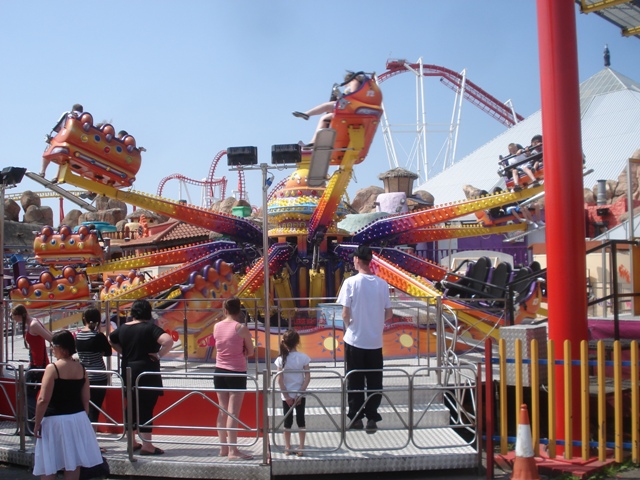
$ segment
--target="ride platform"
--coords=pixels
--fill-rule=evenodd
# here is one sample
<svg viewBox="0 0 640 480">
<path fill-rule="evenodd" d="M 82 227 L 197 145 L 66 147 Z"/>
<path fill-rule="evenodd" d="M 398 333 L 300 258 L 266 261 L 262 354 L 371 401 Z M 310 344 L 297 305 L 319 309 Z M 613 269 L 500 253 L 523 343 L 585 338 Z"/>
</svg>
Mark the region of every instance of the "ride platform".
<svg viewBox="0 0 640 480">
<path fill-rule="evenodd" d="M 113 475 L 121 476 L 218 479 L 267 479 L 283 475 L 336 474 L 438 470 L 445 469 L 473 469 L 481 466 L 476 434 L 467 435 L 475 426 L 468 428 L 468 422 L 452 420 L 452 404 L 445 400 L 450 394 L 459 399 L 475 394 L 475 378 L 472 370 L 461 370 L 470 382 L 453 384 L 456 374 L 446 377 L 438 376 L 428 364 L 429 359 L 385 361 L 383 399 L 379 411 L 383 418 L 376 433 L 349 429 L 343 414 L 346 400 L 342 388 L 344 366 L 340 363 L 314 363 L 307 398 L 306 417 L 307 423 L 305 447 L 302 456 L 295 455 L 299 435 L 294 421 L 291 438 L 293 454 L 287 454 L 284 447 L 282 407 L 279 392 L 272 390 L 277 378 L 270 378 L 268 394 L 259 393 L 265 399 L 268 435 L 264 436 L 263 414 L 259 419 L 244 416 L 245 409 L 253 410 L 258 403 L 253 392 L 247 392 L 240 420 L 251 426 L 252 432 L 240 432 L 238 440 L 240 450 L 252 454 L 254 459 L 233 461 L 219 456 L 220 448 L 216 434 L 209 426 L 215 424 L 216 411 L 215 406 L 194 411 L 187 400 L 200 393 L 208 394 L 213 391 L 201 386 L 191 390 L 192 383 L 202 385 L 202 368 L 191 368 L 190 373 L 199 370 L 192 379 L 177 379 L 176 372 L 180 364 L 166 365 L 165 394 L 161 401 L 166 402 L 177 393 L 171 389 L 179 386 L 187 395 L 169 406 L 158 404 L 155 413 L 153 443 L 165 451 L 164 455 L 144 456 L 137 452 L 129 456 L 126 437 L 122 431 L 109 433 L 100 429 L 98 439 Z M 0 421 L 0 461 L 29 466 L 33 465 L 35 438 L 26 436 L 23 449 L 16 431 L 16 422 Z M 168 421 L 162 417 L 168 410 L 180 408 L 189 420 L 194 419 L 199 426 L 184 434 L 184 427 L 173 426 L 173 431 L 167 427 Z M 254 381 L 250 379 L 247 385 L 264 385 L 264 375 L 258 372 Z"/>
</svg>

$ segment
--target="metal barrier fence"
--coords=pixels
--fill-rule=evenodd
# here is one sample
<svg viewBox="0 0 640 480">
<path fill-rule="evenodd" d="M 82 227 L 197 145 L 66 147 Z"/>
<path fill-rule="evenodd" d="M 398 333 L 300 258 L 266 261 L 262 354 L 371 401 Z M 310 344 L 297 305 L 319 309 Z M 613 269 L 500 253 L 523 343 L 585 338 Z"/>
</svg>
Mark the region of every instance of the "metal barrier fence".
<svg viewBox="0 0 640 480">
<path fill-rule="evenodd" d="M 6 405 L 8 413 L 4 413 L 0 411 L 0 422 L 6 422 L 15 423 L 15 430 L 11 433 L 0 431 L 0 435 L 14 435 L 18 433 L 19 417 L 17 394 L 19 384 L 16 378 L 0 377 L 0 404 Z M 6 369 L 9 364 L 3 363 L 1 368 Z M 14 391 L 10 393 L 10 387 Z"/>
<path fill-rule="evenodd" d="M 500 454 L 507 454 L 508 444 L 515 442 L 515 437 L 509 435 L 518 419 L 508 414 L 519 411 L 520 404 L 527 403 L 531 414 L 531 427 L 535 456 L 540 454 L 539 445 L 547 445 L 549 458 L 555 458 L 558 445 L 565 447 L 563 455 L 566 461 L 579 456 L 584 461 L 589 460 L 592 449 L 596 449 L 598 461 L 605 461 L 612 450 L 615 462 L 622 463 L 626 454 L 630 454 L 632 461 L 637 464 L 640 459 L 640 407 L 639 354 L 637 341 L 628 342 L 627 359 L 623 359 L 623 344 L 619 340 L 612 343 L 602 340 L 597 342 L 595 349 L 589 347 L 589 341 L 582 341 L 579 348 L 580 359 L 571 358 L 571 342 L 566 340 L 563 346 L 563 358 L 555 359 L 553 340 L 547 342 L 547 358 L 539 358 L 539 345 L 535 339 L 531 341 L 529 358 L 524 358 L 522 340 L 515 340 L 515 358 L 507 358 L 505 339 L 500 339 L 499 344 L 499 357 L 493 358 L 491 354 L 491 341 L 486 341 L 486 379 L 487 425 L 486 446 L 489 475 L 493 467 L 493 441 L 499 442 Z M 565 438 L 558 438 L 555 398 L 561 388 L 564 395 Z M 499 364 L 498 405 L 493 409 L 492 370 L 489 366 Z M 540 399 L 540 377 L 547 373 L 546 391 L 549 397 L 546 403 Z M 508 368 L 513 368 L 515 373 L 514 392 L 508 394 Z M 531 389 L 529 398 L 525 399 L 523 377 L 525 373 L 529 374 Z M 582 418 L 580 432 L 572 431 L 571 418 Z M 577 395 L 580 399 L 580 410 L 575 413 L 571 399 Z M 541 431 L 545 425 L 548 431 L 546 438 L 542 438 Z M 556 371 L 558 366 L 562 367 L 562 378 L 558 378 Z M 499 429 L 494 429 L 496 419 L 499 423 Z M 577 375 L 579 380 L 577 386 L 573 381 Z M 580 455 L 575 455 L 574 449 L 580 449 Z"/>
<path fill-rule="evenodd" d="M 367 391 L 348 389 L 349 376 L 366 370 L 354 370 L 343 376 L 340 372 L 311 370 L 312 379 L 320 385 L 303 391 L 280 390 L 278 380 L 283 372 L 277 372 L 272 376 L 270 392 L 270 431 L 272 448 L 283 450 L 280 439 L 285 430 L 280 393 L 295 393 L 306 399 L 306 413 L 314 420 L 315 426 L 307 424 L 305 433 L 321 433 L 326 442 L 333 440 L 333 444 L 313 449 L 305 447 L 305 451 L 318 452 L 335 451 L 342 448 L 355 452 L 364 452 L 400 450 L 410 445 L 422 450 L 437 449 L 455 449 L 461 447 L 460 439 L 465 439 L 463 445 L 473 447 L 480 457 L 480 437 L 478 433 L 478 401 L 479 395 L 478 368 L 474 365 L 440 367 L 419 367 L 412 371 L 404 368 L 388 367 L 383 368 L 383 388 L 372 395 L 370 390 L 364 404 L 356 415 L 363 412 L 366 403 L 378 394 L 382 399 L 379 412 L 385 416 L 384 429 L 404 432 L 401 437 L 397 434 L 381 447 L 365 446 L 355 441 L 350 442 L 347 432 L 352 422 L 347 416 L 346 399 L 350 393 L 362 393 Z M 440 443 L 436 446 L 424 439 L 446 428 L 458 434 L 456 443 Z M 286 416 L 295 415 L 291 408 Z M 293 435 L 300 429 L 288 431 Z M 418 434 L 428 432 L 427 437 Z M 290 373 L 305 373 L 291 370 Z"/>
<path fill-rule="evenodd" d="M 399 450 L 411 444 L 420 449 L 474 447 L 475 452 L 478 437 L 477 406 L 478 392 L 477 367 L 469 365 L 454 367 L 417 367 L 413 369 L 390 367 L 384 369 L 384 387 L 379 393 L 383 398 L 383 407 L 387 416 L 384 428 L 407 432 L 396 444 L 384 446 L 384 450 Z M 213 384 L 216 373 L 191 373 L 168 371 L 141 374 L 135 383 L 125 382 L 116 372 L 106 371 L 111 377 L 110 385 L 91 388 L 102 388 L 112 392 L 108 408 L 100 408 L 105 420 L 95 424 L 99 440 L 117 441 L 127 437 L 129 459 L 133 461 L 134 428 L 130 410 L 125 408 L 127 398 L 131 398 L 134 388 L 138 391 L 160 389 L 141 385 L 145 376 L 160 375 L 163 381 L 162 392 L 169 397 L 154 413 L 153 418 L 137 427 L 154 426 L 154 443 L 210 446 L 223 446 L 220 442 L 202 441 L 203 435 L 214 436 L 221 430 L 215 423 L 215 415 L 209 415 L 206 408 L 197 409 L 203 416 L 194 416 L 193 398 L 218 410 L 222 409 Z M 269 448 L 279 447 L 279 435 L 284 431 L 278 382 L 279 372 L 271 376 L 263 375 L 262 383 L 257 376 L 247 375 L 248 385 L 245 394 L 255 394 L 254 402 L 243 406 L 243 416 L 224 410 L 238 421 L 238 426 L 223 430 L 243 432 L 245 441 L 233 445 L 246 446 L 263 442 L 263 462 L 268 460 Z M 308 432 L 335 432 L 336 444 L 322 447 L 319 451 L 334 451 L 340 448 L 355 452 L 375 451 L 381 448 L 350 443 L 346 435 L 348 420 L 345 411 L 345 399 L 353 390 L 348 390 L 348 377 L 340 372 L 318 368 L 311 371 L 312 378 L 317 386 L 304 391 L 305 398 L 313 399 L 308 408 L 322 414 L 315 416 Z M 7 400 L 16 407 L 0 419 L 17 424 L 14 434 L 21 436 L 20 449 L 25 451 L 25 437 L 33 432 L 27 424 L 34 419 L 28 415 L 27 389 L 38 384 L 25 382 L 24 367 L 20 364 L 15 379 L 10 379 L 17 387 L 17 404 L 7 392 Z M 455 429 L 466 441 L 435 446 L 419 436 L 419 432 L 434 432 L 439 429 Z M 191 418 L 194 422 L 187 423 L 168 419 L 177 412 L 179 418 Z M 313 426 L 316 421 L 330 426 Z M 137 401 L 133 408 L 139 412 L 140 406 Z M 438 418 L 429 417 L 435 412 Z"/>
<path fill-rule="evenodd" d="M 231 443 L 209 442 L 207 446 L 241 446 L 254 445 L 259 441 L 261 430 L 259 421 L 262 409 L 259 383 L 256 376 L 242 374 L 218 373 L 199 373 L 145 372 L 138 376 L 135 383 L 135 388 L 138 392 L 151 391 L 157 391 L 166 394 L 170 392 L 176 392 L 178 397 L 160 411 L 154 412 L 153 417 L 144 423 L 139 423 L 138 427 L 151 427 L 167 431 L 188 430 L 193 434 L 202 434 L 208 432 L 237 432 L 250 433 L 253 440 L 249 443 Z M 247 378 L 247 388 L 243 390 L 233 389 L 223 390 L 227 393 L 256 393 L 251 418 L 255 419 L 255 424 L 251 425 L 240 416 L 240 411 L 237 415 L 221 406 L 217 395 L 215 400 L 206 393 L 218 393 L 214 387 L 214 380 L 216 376 Z M 195 398 L 202 400 L 205 404 L 215 407 L 218 411 L 222 411 L 237 423 L 238 427 L 220 427 L 215 424 L 211 427 L 201 424 L 183 425 L 172 423 L 163 423 L 159 422 L 169 414 L 179 409 Z M 153 443 L 165 443 L 191 445 L 202 445 L 201 441 L 180 440 L 178 435 L 173 435 L 170 441 L 166 441 L 155 439 Z M 152 376 L 161 376 L 164 387 L 153 387 L 141 385 L 144 380 Z M 127 397 L 131 398 L 133 388 L 131 380 L 127 384 Z M 140 419 L 140 396 L 136 395 L 136 409 Z M 131 437 L 133 434 L 133 425 L 129 418 L 128 425 Z"/>
<path fill-rule="evenodd" d="M 311 351 L 307 352 L 315 361 L 333 362 L 335 367 L 342 360 L 341 353 L 343 349 L 341 308 L 336 310 L 335 298 L 283 298 L 275 299 L 270 321 L 263 323 L 264 314 L 261 299 L 249 298 L 241 299 L 245 308 L 245 323 L 250 329 L 258 352 L 255 358 L 266 362 L 269 367 L 278 348 L 282 333 L 288 328 L 294 328 L 303 334 L 313 335 L 315 331 L 324 330 L 323 348 L 328 354 L 319 355 Z M 422 359 L 428 364 L 434 356 L 438 366 L 455 360 L 455 351 L 458 334 L 456 313 L 434 298 L 416 298 L 406 299 L 392 298 L 394 317 L 388 326 L 400 326 L 416 330 L 405 339 L 411 342 L 410 348 L 401 349 L 392 355 L 415 359 L 420 363 Z M 176 343 L 168 357 L 181 363 L 184 371 L 199 363 L 213 363 L 215 359 L 212 340 L 213 326 L 223 315 L 222 309 L 203 308 L 199 300 L 151 300 L 154 316 L 163 316 L 159 323 L 166 332 L 170 334 Z M 30 312 L 31 316 L 40 320 L 49 330 L 68 329 L 72 331 L 82 328 L 81 317 L 82 309 L 71 310 L 48 306 L 39 309 L 34 305 Z M 126 308 L 132 302 L 107 301 L 95 303 L 95 307 L 101 310 L 103 319 L 103 332 L 107 335 L 125 319 Z M 28 356 L 21 333 L 15 336 L 13 327 L 4 339 L 1 361 L 9 362 Z M 119 358 L 114 356 L 106 359 L 106 369 L 117 371 L 120 367 Z M 6 325 L 15 326 L 9 317 L 5 317 Z"/>
</svg>

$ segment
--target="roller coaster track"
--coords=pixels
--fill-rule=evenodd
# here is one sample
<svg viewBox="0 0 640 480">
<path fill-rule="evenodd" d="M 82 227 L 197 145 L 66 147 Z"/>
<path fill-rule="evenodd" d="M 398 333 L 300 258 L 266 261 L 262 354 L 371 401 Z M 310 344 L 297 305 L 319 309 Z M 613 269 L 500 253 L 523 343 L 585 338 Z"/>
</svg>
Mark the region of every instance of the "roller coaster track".
<svg viewBox="0 0 640 480">
<path fill-rule="evenodd" d="M 428 76 L 441 77 L 441 82 L 449 88 L 457 92 L 461 89 L 463 81 L 463 76 L 459 73 L 447 68 L 435 65 L 417 64 L 409 64 L 403 61 L 391 61 L 387 63 L 387 71 L 378 76 L 378 84 L 396 75 L 407 72 L 423 71 L 423 76 Z M 497 99 L 468 79 L 464 79 L 464 98 L 483 111 L 507 127 L 511 127 L 517 123 L 513 117 L 513 113 L 510 107 L 501 102 Z M 523 115 L 516 114 L 517 122 L 524 119 Z"/>
<path fill-rule="evenodd" d="M 158 186 L 157 195 L 162 197 L 163 188 L 168 181 L 176 179 L 189 184 L 207 188 L 207 204 L 204 206 L 209 208 L 213 205 L 211 200 L 214 196 L 214 190 L 216 186 L 221 186 L 221 191 L 220 195 L 222 200 L 226 198 L 226 191 L 227 181 L 226 177 L 218 178 L 215 177 L 215 171 L 220 160 L 227 154 L 226 150 L 222 150 L 214 156 L 211 164 L 208 175 L 206 180 L 197 180 L 189 178 L 181 174 L 172 174 L 162 179 Z M 243 169 L 238 169 L 238 189 L 239 199 L 246 200 L 246 184 Z"/>
</svg>

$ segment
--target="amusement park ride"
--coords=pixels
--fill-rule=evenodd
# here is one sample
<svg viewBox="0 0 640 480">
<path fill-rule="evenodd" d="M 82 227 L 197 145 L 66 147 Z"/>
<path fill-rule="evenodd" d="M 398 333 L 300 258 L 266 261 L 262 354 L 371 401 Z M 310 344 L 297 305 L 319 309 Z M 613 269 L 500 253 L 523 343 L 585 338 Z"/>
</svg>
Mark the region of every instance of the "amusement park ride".
<svg viewBox="0 0 640 480">
<path fill-rule="evenodd" d="M 383 114 L 380 78 L 359 72 L 364 80 L 359 89 L 338 98 L 330 126 L 319 138 L 329 138 L 327 145 L 318 140 L 314 148 L 298 148 L 300 160 L 295 171 L 268 194 L 268 252 L 261 256 L 264 232 L 251 220 L 212 211 L 209 206 L 200 207 L 160 197 L 163 185 L 170 179 L 184 180 L 176 174 L 162 180 L 156 196 L 130 190 L 141 165 L 141 152 L 133 135 L 115 139 L 111 124 L 96 128 L 91 114 L 69 115 L 59 133 L 51 138 L 43 157 L 60 165 L 59 181 L 222 234 L 227 239 L 112 260 L 106 259 L 96 231 L 82 225 L 75 234 L 69 227 L 44 227 L 33 244 L 37 261 L 50 267 L 35 280 L 19 275 L 10 296 L 13 303 L 21 303 L 34 311 L 77 310 L 79 305 L 93 301 L 92 286 L 99 285 L 99 300 L 125 308 L 133 300 L 143 298 L 154 299 L 159 325 L 182 342 L 190 359 L 209 360 L 212 350 L 210 337 L 224 298 L 234 295 L 244 298 L 264 298 L 264 258 L 268 258 L 272 290 L 269 296 L 280 300 L 282 322 L 296 324 L 323 297 L 335 297 L 343 278 L 350 275 L 349 258 L 356 244 L 365 243 L 374 247 L 373 271 L 397 290 L 431 304 L 441 297 L 444 305 L 465 327 L 454 333 L 479 338 L 497 335 L 495 327 L 537 317 L 544 292 L 537 281 L 518 283 L 516 316 L 507 321 L 503 307 L 495 307 L 506 299 L 499 286 L 490 291 L 486 284 L 491 265 L 471 264 L 463 275 L 402 251 L 395 246 L 446 239 L 526 230 L 526 224 L 478 224 L 452 228 L 444 223 L 469 214 L 480 214 L 502 205 L 523 201 L 543 192 L 542 185 L 432 207 L 380 219 L 354 232 L 343 231 L 337 224 L 348 213 L 343 198 L 355 167 L 364 161 Z M 315 359 L 333 359 L 343 333 L 321 322 L 303 331 L 302 348 Z M 395 341 L 401 335 L 432 341 L 419 321 L 394 317 L 385 332 L 385 357 L 397 356 L 413 346 Z M 200 183 L 212 193 L 216 187 L 224 190 L 227 180 L 214 178 L 215 165 L 227 152 L 222 150 L 214 159 L 208 178 Z M 141 269 L 162 264 L 173 268 L 149 280 L 141 273 Z M 264 346 L 278 342 L 265 342 L 265 330 L 256 320 L 258 355 L 265 355 Z M 328 178 L 313 176 L 323 159 L 336 168 Z M 488 100 L 467 80 L 465 92 L 479 102 Z M 446 81 L 459 86 L 466 81 L 450 72 L 438 71 Z M 509 272 L 502 278 L 502 285 L 517 278 L 518 272 Z M 477 303 L 473 297 L 494 297 L 494 302 Z M 407 68 L 403 65 L 389 69 L 387 77 Z M 258 321 L 273 315 L 258 308 Z M 72 316 L 58 322 L 57 327 L 74 320 Z"/>
</svg>

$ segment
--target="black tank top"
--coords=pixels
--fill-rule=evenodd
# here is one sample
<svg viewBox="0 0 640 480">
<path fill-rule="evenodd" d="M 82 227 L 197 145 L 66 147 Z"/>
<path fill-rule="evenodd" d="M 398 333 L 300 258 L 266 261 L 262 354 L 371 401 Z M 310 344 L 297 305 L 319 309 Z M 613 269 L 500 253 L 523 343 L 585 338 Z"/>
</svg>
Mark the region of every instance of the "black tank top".
<svg viewBox="0 0 640 480">
<path fill-rule="evenodd" d="M 74 414 L 85 410 L 82 402 L 82 391 L 85 380 L 84 376 L 80 379 L 63 379 L 59 378 L 59 372 L 56 365 L 54 364 L 58 378 L 54 379 L 54 387 L 51 399 L 44 416 L 49 416 Z"/>
</svg>

